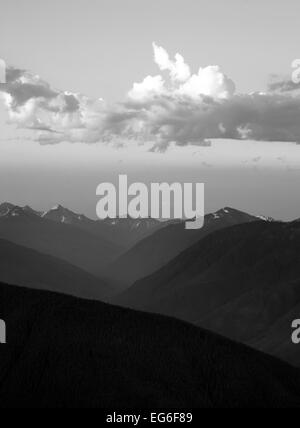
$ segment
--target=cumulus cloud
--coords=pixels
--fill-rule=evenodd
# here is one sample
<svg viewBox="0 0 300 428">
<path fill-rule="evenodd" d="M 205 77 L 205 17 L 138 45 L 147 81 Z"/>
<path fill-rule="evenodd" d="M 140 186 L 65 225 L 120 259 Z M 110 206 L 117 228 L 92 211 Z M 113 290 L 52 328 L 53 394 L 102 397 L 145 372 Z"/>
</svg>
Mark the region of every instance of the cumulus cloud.
<svg viewBox="0 0 300 428">
<path fill-rule="evenodd" d="M 190 78 L 191 74 L 190 68 L 185 62 L 183 56 L 177 53 L 175 57 L 175 61 L 170 60 L 169 54 L 167 52 L 163 47 L 160 47 L 153 43 L 154 57 L 155 62 L 159 67 L 161 71 L 169 71 L 171 77 L 173 81 L 185 82 Z"/>
<path fill-rule="evenodd" d="M 159 96 L 165 92 L 165 88 L 164 87 L 165 83 L 162 76 L 148 76 L 140 83 L 134 83 L 132 90 L 128 93 L 129 98 L 138 101 L 143 101 L 148 100 L 157 96 Z"/>
<path fill-rule="evenodd" d="M 174 95 L 195 99 L 199 101 L 201 97 L 206 96 L 216 99 L 225 99 L 234 95 L 235 91 L 235 83 L 225 75 L 218 66 L 209 66 L 204 68 L 200 68 L 197 74 L 191 74 L 190 67 L 186 64 L 184 59 L 180 54 L 176 54 L 175 61 L 171 60 L 165 48 L 159 47 L 153 42 L 154 55 L 155 62 L 159 66 L 160 70 L 169 72 L 169 80 L 167 81 L 160 75 L 154 77 L 150 76 L 146 77 L 143 82 L 134 84 L 132 89 L 127 96 L 134 100 L 147 100 L 168 94 L 170 96 Z"/>
<path fill-rule="evenodd" d="M 221 69 L 217 66 L 211 66 L 204 68 L 200 68 L 199 72 L 188 79 L 178 90 L 179 94 L 188 96 L 191 98 L 195 98 L 203 96 L 208 96 L 214 98 L 221 99 L 225 99 L 230 97 L 234 95 L 235 91 L 235 86 L 234 82 L 221 72 Z"/>
<path fill-rule="evenodd" d="M 78 136 L 78 142 L 82 136 L 83 141 L 89 140 L 94 126 L 98 126 L 103 108 L 103 100 L 92 100 L 80 94 L 76 94 L 69 92 L 56 90 L 38 76 L 24 70 L 8 67 L 6 77 L 6 84 L 0 84 L 0 94 L 8 111 L 10 123 L 15 124 L 19 127 L 32 130 L 37 132 L 37 139 L 41 139 L 41 141 L 50 141 L 59 142 L 62 140 L 72 140 L 76 141 Z M 56 133 L 56 137 L 52 136 Z"/>
<path fill-rule="evenodd" d="M 97 142 L 121 144 L 133 141 L 143 144 L 152 144 L 153 150 L 165 150 L 172 142 L 182 146 L 190 144 L 209 146 L 210 140 L 216 138 L 244 140 L 300 142 L 300 98 L 298 86 L 287 80 L 274 76 L 266 93 L 238 94 L 233 81 L 217 66 L 200 67 L 197 73 L 193 73 L 183 57 L 178 53 L 172 60 L 167 51 L 153 43 L 154 59 L 162 74 L 146 77 L 142 82 L 133 84 L 125 102 L 110 106 L 101 99 L 92 99 L 80 94 L 56 90 L 37 76 L 20 69 L 8 68 L 7 84 L 0 86 L 0 92 L 9 112 L 10 121 L 19 127 L 34 130 L 38 141 L 43 144 L 56 143 L 63 141 L 92 143 Z"/>
</svg>

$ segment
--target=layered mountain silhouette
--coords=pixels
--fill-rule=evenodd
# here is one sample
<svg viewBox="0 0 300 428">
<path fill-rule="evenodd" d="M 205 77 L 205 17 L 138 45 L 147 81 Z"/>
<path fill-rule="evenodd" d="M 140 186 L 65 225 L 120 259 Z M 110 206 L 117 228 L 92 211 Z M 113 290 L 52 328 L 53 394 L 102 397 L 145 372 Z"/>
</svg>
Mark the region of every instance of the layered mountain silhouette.
<svg viewBox="0 0 300 428">
<path fill-rule="evenodd" d="M 173 223 L 172 221 L 168 222 L 162 222 L 155 219 L 149 218 L 142 219 L 122 218 L 115 219 L 109 219 L 97 222 L 97 226 L 99 229 L 101 234 L 112 241 L 122 246 L 124 250 L 123 252 L 129 249 L 140 241 L 151 235 L 157 231 L 163 229 L 168 225 Z"/>
<path fill-rule="evenodd" d="M 82 214 L 78 214 L 60 205 L 54 207 L 48 211 L 43 212 L 37 211 L 28 206 L 22 208 L 9 203 L 3 203 L 0 207 L 0 218 L 3 218 L 20 215 L 25 213 L 39 217 L 45 220 L 50 220 L 60 224 L 72 226 L 80 229 L 106 241 L 106 244 L 114 245 L 118 252 L 123 252 L 139 241 L 156 231 L 173 222 L 166 222 L 164 223 L 154 219 L 140 219 L 124 218 L 101 220 L 93 220 Z"/>
<path fill-rule="evenodd" d="M 299 317 L 300 301 L 300 222 L 278 223 L 271 219 L 252 216 L 234 209 L 227 208 L 206 216 L 204 228 L 197 231 L 187 231 L 183 222 L 161 223 L 151 219 L 138 220 L 126 219 L 95 221 L 59 206 L 45 212 L 38 212 L 27 206 L 23 208 L 8 203 L 0 205 L 0 281 L 33 288 L 50 290 L 85 298 L 100 300 L 109 300 L 116 304 L 146 311 L 172 316 L 208 329 L 286 360 L 299 366 L 300 348 L 291 343 L 291 322 Z M 118 258 L 121 252 L 129 243 L 129 230 L 135 241 L 145 234 L 150 234 Z M 136 283 L 120 294 L 116 293 L 134 283 L 137 278 Z"/>
<path fill-rule="evenodd" d="M 188 324 L 160 316 L 140 313 L 99 303 L 46 292 L 31 290 L 0 284 L 0 317 L 7 322 L 7 345 L 1 345 L 0 360 L 0 408 L 115 408 L 117 402 L 118 408 L 260 408 L 295 408 L 300 406 L 300 375 L 299 370 L 268 356 Z"/>
<path fill-rule="evenodd" d="M 294 307 L 281 317 L 268 329 L 255 339 L 249 342 L 249 345 L 259 350 L 278 357 L 283 360 L 285 360 L 298 367 L 300 366 L 300 352 L 299 345 L 292 344 L 291 339 L 288 334 L 291 330 L 292 321 L 299 319 L 300 309 L 300 305 L 299 303 L 295 305 L 290 305 Z"/>
<path fill-rule="evenodd" d="M 268 222 L 272 219 L 263 218 L 259 218 L 231 208 L 225 208 L 215 213 L 206 215 L 205 218 L 204 228 L 197 230 L 186 230 L 184 221 L 168 225 L 140 242 L 127 252 L 123 254 L 106 269 L 106 274 L 111 278 L 123 283 L 126 286 L 133 284 L 137 280 L 149 275 L 162 267 L 182 252 L 214 231 L 234 225 L 253 222 L 260 220 Z"/>
<path fill-rule="evenodd" d="M 83 229 L 70 224 L 60 223 L 47 219 L 27 207 L 23 208 L 4 203 L 0 208 L 0 238 L 10 241 L 16 244 L 30 248 L 42 253 L 58 258 L 76 266 L 96 276 L 102 276 L 103 267 L 114 259 L 120 253 L 120 248 L 102 237 L 94 235 Z"/>
<path fill-rule="evenodd" d="M 99 278 L 94 277 L 86 272 L 61 260 L 55 258 L 21 246 L 0 239 L 0 281 L 6 283 L 24 286 L 36 289 L 40 289 L 49 290 L 84 298 L 91 299 L 103 300 L 111 296 L 115 291 L 112 286 Z"/>
<path fill-rule="evenodd" d="M 300 350 L 291 343 L 291 325 L 300 303 L 300 223 L 292 223 L 288 224 L 262 221 L 235 226 L 212 233 L 187 250 L 155 273 L 139 281 L 117 298 L 115 302 L 134 308 L 173 316 L 207 328 L 238 341 L 250 344 L 299 364 Z"/>
<path fill-rule="evenodd" d="M 59 205 L 50 210 L 41 214 L 42 217 L 56 222 L 72 225 L 80 228 L 113 243 L 124 251 L 139 240 L 144 238 L 149 234 L 163 226 L 162 222 L 152 219 L 134 219 L 128 218 L 108 219 L 103 221 L 90 219 L 84 215 L 79 215 Z"/>
</svg>

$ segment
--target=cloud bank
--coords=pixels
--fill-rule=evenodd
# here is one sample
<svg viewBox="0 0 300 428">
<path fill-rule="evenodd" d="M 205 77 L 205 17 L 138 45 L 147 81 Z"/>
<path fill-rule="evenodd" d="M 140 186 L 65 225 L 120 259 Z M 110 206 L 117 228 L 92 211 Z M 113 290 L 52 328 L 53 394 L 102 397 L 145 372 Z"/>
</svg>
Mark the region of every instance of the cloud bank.
<svg viewBox="0 0 300 428">
<path fill-rule="evenodd" d="M 7 84 L 0 84 L 0 94 L 8 110 L 10 122 L 20 128 L 32 130 L 37 141 L 44 144 L 57 143 L 65 141 L 72 142 L 93 143 L 98 142 L 124 144 L 134 141 L 142 144 L 151 143 L 154 150 L 164 150 L 172 143 L 183 146 L 188 144 L 209 145 L 209 141 L 216 138 L 244 140 L 300 142 L 300 101 L 299 86 L 286 79 L 274 78 L 265 93 L 237 94 L 234 82 L 217 66 L 200 67 L 195 74 L 179 53 L 172 59 L 166 50 L 153 43 L 154 59 L 161 73 L 154 76 L 149 75 L 141 82 L 134 83 L 124 102 L 110 106 L 101 99 L 92 99 L 80 94 L 56 90 L 38 76 L 21 69 L 7 68 Z"/>
</svg>

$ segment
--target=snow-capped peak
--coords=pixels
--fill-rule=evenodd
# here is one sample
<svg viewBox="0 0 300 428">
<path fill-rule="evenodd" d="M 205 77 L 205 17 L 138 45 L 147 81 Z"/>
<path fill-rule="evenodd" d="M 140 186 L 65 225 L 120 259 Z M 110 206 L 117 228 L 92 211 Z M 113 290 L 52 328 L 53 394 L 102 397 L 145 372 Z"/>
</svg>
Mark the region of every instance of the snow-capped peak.
<svg viewBox="0 0 300 428">
<path fill-rule="evenodd" d="M 4 203 L 0 205 L 0 217 L 6 218 L 11 217 L 18 217 L 22 215 L 22 214 L 26 214 L 24 208 L 8 203 Z"/>
<path fill-rule="evenodd" d="M 0 217 L 4 217 L 8 215 L 11 211 L 12 210 L 17 207 L 15 207 L 15 206 L 9 203 L 2 203 L 0 206 Z"/>
<path fill-rule="evenodd" d="M 74 213 L 74 212 L 66 208 L 61 205 L 55 205 L 55 206 L 50 209 L 50 210 L 43 213 L 42 217 L 49 220 L 66 224 L 77 224 L 82 223 L 86 221 L 90 221 L 88 218 L 81 214 Z"/>
<path fill-rule="evenodd" d="M 257 219 L 267 222 L 274 222 L 275 220 L 273 218 L 264 216 L 256 216 Z"/>
<path fill-rule="evenodd" d="M 56 205 L 50 209 L 50 211 L 54 211 L 58 210 L 62 208 L 60 205 Z"/>
</svg>

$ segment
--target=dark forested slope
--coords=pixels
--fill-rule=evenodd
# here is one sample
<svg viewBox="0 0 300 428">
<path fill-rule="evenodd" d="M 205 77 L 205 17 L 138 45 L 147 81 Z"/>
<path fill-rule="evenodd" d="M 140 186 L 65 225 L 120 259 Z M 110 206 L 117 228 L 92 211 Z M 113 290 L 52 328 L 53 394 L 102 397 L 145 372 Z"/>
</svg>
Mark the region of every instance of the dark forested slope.
<svg viewBox="0 0 300 428">
<path fill-rule="evenodd" d="M 0 317 L 7 323 L 7 345 L 0 345 L 0 407 L 75 407 L 124 408 L 128 407 L 157 408 L 264 407 L 300 407 L 300 382 L 299 371 L 275 359 L 182 322 L 160 316 L 140 313 L 103 304 L 42 291 L 29 290 L 0 284 Z"/>
</svg>

